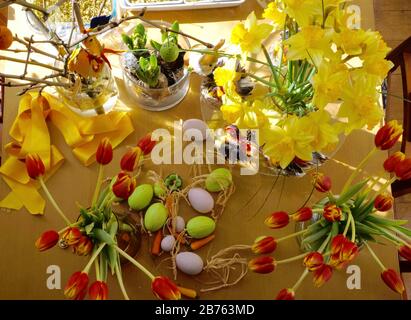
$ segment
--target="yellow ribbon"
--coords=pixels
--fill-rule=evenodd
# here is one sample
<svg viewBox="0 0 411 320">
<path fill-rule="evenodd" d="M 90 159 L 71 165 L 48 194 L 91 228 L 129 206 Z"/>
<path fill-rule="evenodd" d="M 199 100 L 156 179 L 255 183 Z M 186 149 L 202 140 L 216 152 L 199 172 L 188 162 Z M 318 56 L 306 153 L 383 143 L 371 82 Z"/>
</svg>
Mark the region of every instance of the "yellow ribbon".
<svg viewBox="0 0 411 320">
<path fill-rule="evenodd" d="M 0 174 L 12 191 L 0 202 L 0 207 L 19 210 L 24 206 L 32 214 L 43 214 L 45 205 L 45 201 L 39 193 L 39 184 L 28 176 L 24 162 L 25 157 L 28 153 L 39 154 L 46 167 L 46 179 L 53 175 L 63 163 L 64 157 L 56 147 L 52 145 L 47 124 L 48 119 L 62 134 L 66 143 L 72 148 L 74 154 L 83 165 L 87 166 L 95 162 L 95 154 L 98 145 L 104 137 L 109 138 L 114 148 L 118 146 L 126 137 L 134 131 L 131 119 L 127 113 L 114 111 L 107 114 L 88 118 L 84 118 L 71 111 L 52 95 L 45 93 L 28 93 L 21 98 L 19 105 L 18 113 L 9 133 L 14 140 L 5 146 L 5 151 L 10 155 L 0 168 Z"/>
</svg>

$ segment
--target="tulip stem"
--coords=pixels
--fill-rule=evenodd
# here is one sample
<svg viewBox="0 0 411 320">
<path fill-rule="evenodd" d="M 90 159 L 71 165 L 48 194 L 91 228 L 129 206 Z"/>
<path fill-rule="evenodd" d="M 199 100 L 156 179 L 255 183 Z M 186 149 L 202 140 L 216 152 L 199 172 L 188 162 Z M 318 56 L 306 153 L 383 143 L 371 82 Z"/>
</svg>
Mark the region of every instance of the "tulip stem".
<svg viewBox="0 0 411 320">
<path fill-rule="evenodd" d="M 118 263 L 117 263 L 115 267 L 115 270 L 119 285 L 120 288 L 125 299 L 126 300 L 130 300 L 130 299 L 126 291 L 123 280 L 121 272 L 119 268 Z"/>
<path fill-rule="evenodd" d="M 299 287 L 303 281 L 309 273 L 308 269 L 305 269 L 301 276 L 297 281 L 293 287 L 292 288 L 293 291 L 295 292 Z"/>
<path fill-rule="evenodd" d="M 148 270 L 142 265 L 129 255 L 117 246 L 115 245 L 114 247 L 122 256 L 128 260 L 139 269 L 144 273 L 152 280 L 156 277 Z"/>
<path fill-rule="evenodd" d="M 98 175 L 94 192 L 92 200 L 92 206 L 94 207 L 97 201 L 100 191 L 102 183 L 104 171 L 104 166 L 101 164 L 99 164 L 99 166 Z"/>
<path fill-rule="evenodd" d="M 350 211 L 349 214 L 350 218 L 351 216 L 351 228 L 352 226 L 351 230 L 352 234 L 351 232 L 351 242 L 355 242 L 356 235 L 356 231 L 355 220 L 352 215 Z"/>
<path fill-rule="evenodd" d="M 54 207 L 55 209 L 60 215 L 66 223 L 68 226 L 72 224 L 71 223 L 70 221 L 65 215 L 52 196 L 44 182 L 43 178 L 40 176 L 38 180 L 43 190 L 51 203 Z"/>
<path fill-rule="evenodd" d="M 100 253 L 106 244 L 107 243 L 102 243 L 98 248 L 93 254 L 89 261 L 83 270 L 83 272 L 84 272 L 88 273 L 93 263 Z"/>
<path fill-rule="evenodd" d="M 386 268 L 381 261 L 377 256 L 375 253 L 368 244 L 368 241 L 364 241 L 364 243 L 371 254 L 372 256 L 379 265 L 383 271 L 387 269 Z"/>
<path fill-rule="evenodd" d="M 306 253 L 290 258 L 277 261 L 275 262 L 278 264 L 284 264 L 298 260 L 302 259 L 303 258 L 308 254 Z"/>
<path fill-rule="evenodd" d="M 100 268 L 98 259 L 96 259 L 94 263 L 95 264 L 95 268 L 96 280 L 99 281 L 100 281 Z"/>
<path fill-rule="evenodd" d="M 374 196 L 379 193 L 383 193 L 389 186 L 392 186 L 390 185 L 398 179 L 396 178 L 398 177 L 394 176 L 383 185 L 380 190 L 376 191 L 374 191 Z"/>
<path fill-rule="evenodd" d="M 411 241 L 411 237 L 410 237 L 404 233 L 397 229 L 393 227 L 387 227 L 392 231 L 398 233 L 403 237 L 409 241 Z M 405 243 L 409 246 L 411 246 L 407 243 Z"/>
<path fill-rule="evenodd" d="M 345 237 L 347 233 L 350 226 L 352 217 L 351 213 L 349 213 L 345 228 L 343 233 L 344 237 Z"/>
<path fill-rule="evenodd" d="M 386 229 L 381 227 L 378 225 L 371 222 L 369 222 L 370 225 L 378 230 L 379 230 L 384 233 L 390 237 L 391 237 L 404 244 L 407 244 L 407 242 L 401 238 L 394 234 L 390 232 Z M 397 229 L 396 231 L 398 232 Z"/>
<path fill-rule="evenodd" d="M 359 173 L 360 171 L 366 164 L 378 149 L 374 146 L 374 147 L 361 162 L 354 171 L 348 179 L 345 184 L 342 190 L 341 194 L 344 194 L 350 186 L 353 181 Z"/>
<path fill-rule="evenodd" d="M 307 229 L 303 229 L 305 230 L 302 230 L 298 232 L 282 237 L 276 240 L 277 243 L 282 241 L 285 240 L 298 236 L 307 232 Z M 321 221 L 318 221 L 311 225 L 313 225 L 318 223 Z"/>
</svg>

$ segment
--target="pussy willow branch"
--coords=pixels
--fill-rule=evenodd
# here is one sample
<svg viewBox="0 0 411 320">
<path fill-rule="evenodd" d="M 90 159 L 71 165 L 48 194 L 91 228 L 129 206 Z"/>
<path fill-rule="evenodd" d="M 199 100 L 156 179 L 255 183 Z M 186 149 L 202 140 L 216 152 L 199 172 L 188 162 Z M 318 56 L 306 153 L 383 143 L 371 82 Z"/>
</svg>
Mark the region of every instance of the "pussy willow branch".
<svg viewBox="0 0 411 320">
<path fill-rule="evenodd" d="M 33 52 L 61 61 L 63 61 L 63 59 L 50 53 L 44 51 L 34 46 L 30 45 L 28 41 L 24 39 L 20 39 L 18 36 L 14 36 L 13 39 L 15 41 L 19 43 L 24 45 L 27 49 L 30 48 Z M 6 51 L 19 52 L 26 52 L 26 50 L 21 50 L 9 49 Z M 48 42 L 46 43 L 52 43 L 50 42 L 46 41 Z"/>
<path fill-rule="evenodd" d="M 29 3 L 23 0 L 7 0 L 4 2 L 0 3 L 0 9 L 8 6 L 13 4 L 17 4 L 21 6 L 35 10 L 41 12 L 46 18 L 49 14 L 49 12 L 44 8 L 40 6 L 34 5 L 36 4 Z"/>
<path fill-rule="evenodd" d="M 69 87 L 70 85 L 71 84 L 59 83 L 52 81 L 46 80 L 42 78 L 34 78 L 20 75 L 16 75 L 0 73 L 0 77 L 4 77 L 5 78 L 21 80 L 29 82 L 26 84 L 29 85 L 32 83 L 37 84 L 44 84 L 52 86 L 56 86 Z M 9 86 L 8 83 L 4 83 L 5 86 Z"/>
<path fill-rule="evenodd" d="M 26 65 L 24 66 L 31 65 L 35 65 L 44 68 L 59 72 L 64 73 L 64 70 L 50 65 L 39 62 L 36 61 L 31 59 L 27 60 L 24 60 L 7 56 L 0 55 L 0 60 L 5 60 L 14 62 L 18 63 L 22 63 Z M 23 74 L 26 75 L 27 73 L 27 68 Z"/>
<path fill-rule="evenodd" d="M 113 21 L 101 27 L 102 28 L 96 27 L 96 31 L 88 33 L 85 37 L 82 38 L 70 45 L 70 49 L 71 48 L 79 44 L 90 37 L 104 33 L 121 25 L 122 23 L 133 20 L 140 20 L 154 27 L 159 29 L 164 32 L 172 32 L 191 39 L 209 48 L 213 48 L 213 45 L 195 37 L 185 33 L 181 31 L 175 31 L 171 29 L 160 24 L 156 23 L 144 18 L 143 16 L 145 13 L 145 7 L 142 12 L 138 15 L 134 16 L 121 18 L 119 21 Z"/>
</svg>

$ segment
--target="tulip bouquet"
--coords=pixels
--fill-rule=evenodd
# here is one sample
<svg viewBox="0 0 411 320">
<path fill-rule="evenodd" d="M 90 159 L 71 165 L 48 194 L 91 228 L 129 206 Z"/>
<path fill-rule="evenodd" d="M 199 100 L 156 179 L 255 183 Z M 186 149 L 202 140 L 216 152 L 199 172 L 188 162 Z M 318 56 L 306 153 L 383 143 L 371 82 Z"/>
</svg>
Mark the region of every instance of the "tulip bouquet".
<svg viewBox="0 0 411 320">
<path fill-rule="evenodd" d="M 329 152 L 335 148 L 341 137 L 365 126 L 371 129 L 380 123 L 383 113 L 379 100 L 379 87 L 392 66 L 391 62 L 385 59 L 389 49 L 378 32 L 353 29 L 349 26 L 350 17 L 344 0 L 274 0 L 269 3 L 263 14 L 266 22 L 259 22 L 254 12 L 249 15 L 246 21 L 235 26 L 231 34 L 231 43 L 241 50 L 239 54 L 230 54 L 219 50 L 220 56 L 224 57 L 207 79 L 209 86 L 209 94 L 221 102 L 218 113 L 225 123 L 234 124 L 240 128 L 251 129 L 259 129 L 259 141 L 270 169 L 285 174 L 303 174 L 305 168 L 320 164 L 324 159 L 323 152 Z M 274 34 L 277 40 L 272 50 L 266 47 L 265 42 Z"/>
<path fill-rule="evenodd" d="M 313 184 L 316 190 L 324 194 L 324 198 L 310 207 L 305 207 L 290 215 L 286 211 L 274 212 L 265 220 L 265 224 L 272 229 L 277 229 L 285 226 L 292 220 L 298 223 L 310 221 L 310 225 L 302 230 L 279 239 L 272 237 L 262 237 L 257 239 L 252 248 L 256 254 L 270 254 L 275 250 L 279 242 L 295 237 L 300 237 L 301 249 L 306 253 L 283 260 L 277 260 L 273 257 L 267 255 L 258 257 L 249 261 L 249 268 L 253 271 L 260 273 L 268 273 L 273 271 L 277 265 L 301 260 L 305 271 L 292 287 L 280 291 L 276 299 L 294 299 L 295 292 L 306 277 L 312 272 L 314 285 L 319 287 L 325 284 L 332 276 L 334 270 L 341 270 L 357 257 L 363 247 L 367 248 L 382 270 L 381 278 L 391 289 L 400 294 L 404 293 L 404 285 L 399 275 L 392 269 L 386 267 L 368 243 L 383 240 L 394 245 L 398 248 L 399 255 L 406 259 L 411 260 L 411 230 L 405 227 L 406 221 L 385 218 L 381 213 L 388 211 L 393 207 L 393 197 L 385 191 L 396 180 L 406 180 L 411 179 L 411 158 L 407 158 L 400 152 L 395 153 L 386 159 L 383 166 L 386 172 L 393 173 L 392 179 L 386 182 L 378 191 L 374 191 L 375 185 L 379 179 L 373 181 L 369 178 L 363 179 L 353 185 L 354 180 L 371 157 L 379 150 L 388 150 L 397 142 L 402 133 L 402 129 L 395 120 L 388 123 L 379 130 L 375 138 L 375 146 L 348 179 L 340 193 L 335 195 L 332 191 L 332 185 L 331 178 L 320 173 L 314 174 Z"/>
<path fill-rule="evenodd" d="M 90 207 L 79 209 L 79 217 L 76 222 L 71 221 L 63 212 L 50 193 L 44 182 L 43 176 L 45 172 L 45 167 L 40 157 L 35 154 L 28 154 L 25 161 L 28 175 L 40 184 L 54 208 L 64 221 L 65 225 L 60 231 L 51 230 L 44 232 L 35 243 L 38 251 L 44 251 L 53 247 L 58 243 L 63 248 L 71 247 L 74 253 L 83 256 L 91 256 L 86 266 L 80 271 L 74 273 L 69 279 L 64 291 L 66 297 L 72 299 L 84 299 L 87 293 L 90 299 L 108 299 L 107 277 L 109 272 L 117 276 L 118 282 L 125 299 L 128 297 L 123 281 L 121 269 L 120 257 L 124 258 L 148 276 L 151 282 L 153 292 L 159 299 L 179 299 L 184 288 L 179 288 L 167 277 L 155 276 L 122 248 L 117 238 L 120 232 L 129 230 L 131 226 L 124 223 L 113 213 L 112 203 L 127 200 L 136 187 L 136 177 L 142 164 L 143 157 L 150 153 L 155 144 L 151 139 L 151 134 L 147 136 L 140 140 L 137 146 L 130 149 L 123 157 L 121 161 L 121 172 L 107 184 L 104 180 L 104 167 L 112 161 L 113 155 L 112 147 L 108 139 L 102 140 L 97 150 L 96 159 L 99 164 L 99 172 L 96 186 Z M 94 264 L 96 280 L 89 285 L 89 271 Z"/>
</svg>

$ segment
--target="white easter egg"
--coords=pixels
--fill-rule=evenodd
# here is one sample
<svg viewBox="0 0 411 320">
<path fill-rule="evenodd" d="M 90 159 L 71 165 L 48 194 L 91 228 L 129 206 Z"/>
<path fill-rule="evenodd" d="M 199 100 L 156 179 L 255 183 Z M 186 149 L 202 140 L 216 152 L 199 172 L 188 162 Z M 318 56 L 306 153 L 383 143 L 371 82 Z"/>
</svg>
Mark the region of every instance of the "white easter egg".
<svg viewBox="0 0 411 320">
<path fill-rule="evenodd" d="M 177 216 L 176 219 L 176 232 L 181 233 L 185 228 L 185 221 L 183 217 L 179 216 Z"/>
<path fill-rule="evenodd" d="M 170 235 L 168 235 L 164 237 L 161 242 L 161 249 L 166 252 L 170 252 L 173 248 L 175 241 L 175 240 L 174 236 Z"/>
<path fill-rule="evenodd" d="M 198 275 L 203 269 L 204 265 L 203 261 L 200 256 L 192 252 L 182 252 L 177 254 L 176 259 L 176 265 L 179 270 L 186 274 L 191 275 Z"/>
<path fill-rule="evenodd" d="M 188 194 L 188 198 L 191 205 L 195 210 L 201 213 L 209 213 L 214 207 L 214 200 L 210 193 L 207 191 L 201 188 L 193 188 L 189 190 Z"/>
<path fill-rule="evenodd" d="M 189 119 L 184 121 L 182 129 L 183 131 L 183 137 L 184 141 L 202 141 L 206 139 L 207 137 L 207 131 L 208 127 L 206 123 L 203 121 L 199 119 Z"/>
</svg>

